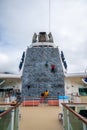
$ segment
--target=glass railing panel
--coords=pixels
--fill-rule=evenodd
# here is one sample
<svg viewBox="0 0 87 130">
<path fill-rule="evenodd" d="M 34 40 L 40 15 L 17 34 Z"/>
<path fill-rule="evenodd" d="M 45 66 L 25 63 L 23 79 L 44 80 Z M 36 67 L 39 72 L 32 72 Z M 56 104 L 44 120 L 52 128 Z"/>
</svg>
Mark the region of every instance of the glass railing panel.
<svg viewBox="0 0 87 130">
<path fill-rule="evenodd" d="M 18 130 L 19 126 L 17 125 L 19 125 L 18 121 L 19 123 L 19 108 L 17 107 L 14 112 L 14 130 Z"/>
<path fill-rule="evenodd" d="M 3 130 L 11 130 L 11 112 L 9 112 L 9 113 L 1 117 L 0 118 L 0 129 Z"/>
<path fill-rule="evenodd" d="M 83 130 L 83 122 L 79 119 L 78 118 L 78 117 L 73 114 L 73 113 L 69 111 L 69 120 L 70 126 L 69 124 L 70 130 L 76 130 L 74 129 L 79 130 Z"/>
<path fill-rule="evenodd" d="M 82 104 L 67 104 L 63 103 L 63 126 L 64 130 L 87 130 L 87 112 L 86 114 L 87 108 L 87 104 L 86 103 Z M 83 115 L 85 116 L 81 116 L 82 115 Z M 81 113 L 82 112 L 84 113 Z M 85 112 L 85 115 L 84 114 Z"/>
<path fill-rule="evenodd" d="M 63 108 L 63 124 L 64 130 L 68 130 L 68 123 L 67 114 L 67 110 L 64 106 Z"/>
<path fill-rule="evenodd" d="M 3 105 L 0 105 L 0 112 L 1 110 L 0 117 L 0 130 L 18 130 L 19 129 L 18 124 L 19 126 L 19 107 L 20 103 L 15 105 L 14 104 L 6 105 L 7 104 Z M 13 105 L 15 106 L 12 106 Z"/>
</svg>

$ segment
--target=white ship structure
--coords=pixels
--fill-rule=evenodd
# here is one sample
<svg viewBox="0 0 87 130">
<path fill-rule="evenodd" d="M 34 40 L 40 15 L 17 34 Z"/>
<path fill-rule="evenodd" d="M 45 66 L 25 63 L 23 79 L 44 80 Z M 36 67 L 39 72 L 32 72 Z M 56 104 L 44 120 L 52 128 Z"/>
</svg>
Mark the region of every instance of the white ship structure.
<svg viewBox="0 0 87 130">
<path fill-rule="evenodd" d="M 53 40 L 52 34 L 51 33 L 47 34 L 46 32 L 41 32 L 37 35 L 35 32 L 32 39 L 32 43 L 31 45 L 27 47 L 26 51 L 24 51 L 19 66 L 20 72 L 17 76 L 17 74 L 10 74 L 8 73 L 0 74 L 0 130 L 15 130 L 34 129 L 38 129 L 42 128 L 42 130 L 46 129 L 74 130 L 87 130 L 87 75 L 86 71 L 83 73 L 67 73 L 67 64 L 64 55 L 63 51 L 60 51 L 58 47 L 56 45 Z M 41 95 L 46 89 L 49 93 L 49 94 L 47 98 L 46 97 L 42 98 Z M 10 100 L 8 99 L 11 97 L 15 97 L 15 93 L 16 94 L 16 98 Z M 56 107 L 50 107 L 52 106 L 58 106 Z M 21 108 L 21 112 L 20 114 L 20 110 Z M 29 108 L 27 107 L 32 106 Z M 36 106 L 38 107 L 33 107 Z"/>
<path fill-rule="evenodd" d="M 0 96 L 5 96 L 5 93 L 11 89 L 20 89 L 24 96 L 40 96 L 40 94 L 41 92 L 46 90 L 46 89 L 50 92 L 50 96 L 57 96 L 57 94 L 64 95 L 68 95 L 70 96 L 71 94 L 76 95 L 78 92 L 78 95 L 83 96 L 87 96 L 87 74 L 86 72 L 82 73 L 67 73 L 67 66 L 64 55 L 63 51 L 60 52 L 59 48 L 57 47 L 53 41 L 53 37 L 51 33 L 50 32 L 47 36 L 46 32 L 41 32 L 37 35 L 35 32 L 32 39 L 32 44 L 28 47 L 27 48 L 25 52 L 23 52 L 23 53 L 19 67 L 20 71 L 20 73 L 19 75 L 9 74 L 0 74 Z M 53 69 L 52 67 L 53 64 Z M 30 90 L 30 94 L 29 92 Z"/>
</svg>

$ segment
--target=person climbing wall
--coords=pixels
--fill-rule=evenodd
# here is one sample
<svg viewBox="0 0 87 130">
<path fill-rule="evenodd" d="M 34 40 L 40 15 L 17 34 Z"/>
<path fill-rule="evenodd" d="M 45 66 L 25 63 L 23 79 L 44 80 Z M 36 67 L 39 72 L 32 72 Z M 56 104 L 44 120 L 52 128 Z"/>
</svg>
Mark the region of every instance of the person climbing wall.
<svg viewBox="0 0 87 130">
<path fill-rule="evenodd" d="M 51 72 L 55 72 L 56 67 L 53 63 L 51 66 Z"/>
</svg>

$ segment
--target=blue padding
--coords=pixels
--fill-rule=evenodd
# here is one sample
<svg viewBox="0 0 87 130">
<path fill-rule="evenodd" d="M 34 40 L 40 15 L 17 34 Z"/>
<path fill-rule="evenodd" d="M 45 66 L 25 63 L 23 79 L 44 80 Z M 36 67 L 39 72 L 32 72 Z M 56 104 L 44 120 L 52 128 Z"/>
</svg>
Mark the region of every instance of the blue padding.
<svg viewBox="0 0 87 130">
<path fill-rule="evenodd" d="M 58 99 L 63 99 L 63 96 L 58 96 Z"/>
<path fill-rule="evenodd" d="M 58 96 L 58 99 L 68 99 L 68 96 Z"/>
<path fill-rule="evenodd" d="M 68 99 L 68 96 L 64 96 L 64 99 Z"/>
</svg>

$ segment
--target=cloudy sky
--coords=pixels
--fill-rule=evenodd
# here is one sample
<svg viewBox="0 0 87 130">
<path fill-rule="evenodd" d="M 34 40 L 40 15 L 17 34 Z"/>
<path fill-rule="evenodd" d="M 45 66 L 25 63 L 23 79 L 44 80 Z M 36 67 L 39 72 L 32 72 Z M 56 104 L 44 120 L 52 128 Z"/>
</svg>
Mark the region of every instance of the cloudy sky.
<svg viewBox="0 0 87 130">
<path fill-rule="evenodd" d="M 0 0 L 0 72 L 7 71 L 13 72 L 17 73 L 19 69 L 18 68 L 22 54 L 22 52 L 26 50 L 27 46 L 29 46 L 30 45 L 32 40 L 32 36 L 34 32 L 39 33 L 37 32 L 45 31 L 49 34 L 49 0 Z M 52 32 L 54 39 L 55 44 L 58 45 L 61 50 L 63 50 L 68 66 L 68 72 L 84 72 L 87 67 L 87 0 L 50 0 L 51 4 L 50 9 L 50 31 Z"/>
</svg>

